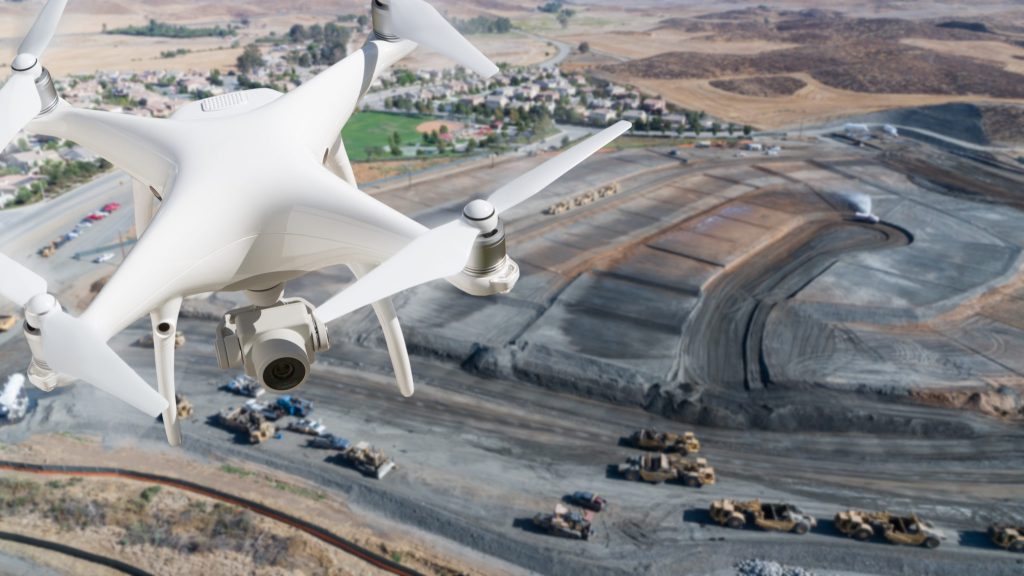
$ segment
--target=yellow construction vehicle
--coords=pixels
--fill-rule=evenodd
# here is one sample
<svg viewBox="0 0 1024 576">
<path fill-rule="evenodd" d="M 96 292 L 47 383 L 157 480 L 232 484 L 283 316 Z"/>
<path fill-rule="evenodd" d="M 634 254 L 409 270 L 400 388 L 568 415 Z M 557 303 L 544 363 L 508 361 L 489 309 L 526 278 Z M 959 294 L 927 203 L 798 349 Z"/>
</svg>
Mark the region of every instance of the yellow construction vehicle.
<svg viewBox="0 0 1024 576">
<path fill-rule="evenodd" d="M 749 522 L 767 531 L 793 532 L 800 535 L 806 534 L 809 530 L 817 525 L 816 519 L 790 504 L 774 503 L 763 503 L 759 500 L 741 502 L 725 499 L 715 501 L 711 504 L 709 512 L 712 519 L 721 525 L 736 529 L 741 528 Z"/>
<path fill-rule="evenodd" d="M 891 543 L 904 545 L 923 546 L 930 549 L 937 548 L 946 537 L 943 533 L 914 514 L 907 516 L 899 516 L 884 512 L 868 512 L 853 510 L 837 513 L 834 526 L 841 532 L 857 540 L 866 541 L 879 532 Z"/>
<path fill-rule="evenodd" d="M 992 542 L 998 546 L 1013 552 L 1024 552 L 1024 526 L 997 525 L 990 526 L 989 533 Z"/>
</svg>

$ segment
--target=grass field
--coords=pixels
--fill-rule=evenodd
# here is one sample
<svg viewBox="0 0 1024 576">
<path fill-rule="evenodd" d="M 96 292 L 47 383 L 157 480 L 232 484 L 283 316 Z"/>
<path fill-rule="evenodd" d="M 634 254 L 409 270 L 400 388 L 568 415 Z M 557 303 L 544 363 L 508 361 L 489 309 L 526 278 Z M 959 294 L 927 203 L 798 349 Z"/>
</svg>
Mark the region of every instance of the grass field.
<svg viewBox="0 0 1024 576">
<path fill-rule="evenodd" d="M 406 116 L 376 112 L 359 112 L 352 117 L 343 129 L 342 134 L 348 154 L 353 161 L 359 161 L 367 159 L 366 149 L 378 146 L 387 147 L 390 135 L 396 130 L 399 134 L 403 145 L 421 140 L 421 136 L 416 130 L 417 125 L 433 119 L 426 116 Z"/>
</svg>

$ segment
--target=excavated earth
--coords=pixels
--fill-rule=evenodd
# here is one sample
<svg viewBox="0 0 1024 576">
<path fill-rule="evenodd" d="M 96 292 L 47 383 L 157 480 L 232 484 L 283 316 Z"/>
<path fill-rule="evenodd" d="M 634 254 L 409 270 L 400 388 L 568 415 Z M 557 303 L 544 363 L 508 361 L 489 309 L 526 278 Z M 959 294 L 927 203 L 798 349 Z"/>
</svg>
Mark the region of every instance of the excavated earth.
<svg viewBox="0 0 1024 576">
<path fill-rule="evenodd" d="M 912 142 L 873 142 L 861 147 L 824 139 L 786 143 L 779 157 L 709 150 L 630 149 L 606 154 L 507 216 L 510 250 L 524 274 L 511 295 L 474 299 L 441 282 L 417 288 L 396 298 L 410 348 L 419 391 L 409 400 L 397 396 L 378 328 L 369 312 L 362 310 L 331 326 L 332 347 L 300 394 L 316 402 L 316 414 L 333 433 L 379 445 L 395 457 L 400 468 L 380 482 L 336 466 L 293 433 L 256 447 L 239 442 L 205 418 L 241 400 L 217 389 L 226 380 L 211 353 L 216 317 L 243 300 L 229 293 L 188 301 L 181 327 L 190 339 L 177 360 L 181 389 L 197 408 L 195 417 L 183 425 L 186 455 L 212 464 L 234 457 L 307 477 L 372 522 L 399 522 L 530 572 L 550 574 L 731 574 L 739 561 L 757 557 L 822 573 L 946 575 L 1022 573 L 1024 558 L 991 547 L 983 532 L 992 521 L 1024 523 L 1024 452 L 1020 451 L 1024 284 L 1021 280 L 1022 213 L 1008 201 L 1023 188 L 995 190 L 1021 178 L 1013 170 Z M 90 387 L 78 385 L 38 399 L 38 407 L 22 424 L 0 428 L 0 440 L 13 443 L 47 431 L 98 435 L 109 445 L 140 450 L 139 467 L 165 450 L 160 426 L 123 409 Z M 720 481 L 701 490 L 624 482 L 613 468 L 634 452 L 618 442 L 638 427 L 695 430 Z M 536 157 L 369 192 L 431 226 L 456 216 L 465 198 L 489 190 L 542 160 Z M 944 530 L 948 539 L 935 551 L 853 541 L 838 534 L 830 518 L 850 507 L 918 512 Z M 804 537 L 716 527 L 705 514 L 711 500 L 722 497 L 793 502 L 820 518 L 819 527 Z M 596 519 L 597 537 L 588 543 L 553 538 L 530 529 L 530 518 L 579 488 L 596 490 L 613 504 Z M 332 270 L 296 281 L 287 291 L 319 303 L 353 280 L 345 270 Z M 151 352 L 129 345 L 149 328 L 141 321 L 112 342 L 145 377 L 153 379 Z M 944 187 L 960 161 L 984 166 L 975 198 Z M 556 216 L 543 213 L 551 204 L 615 182 L 620 192 Z M 844 199 L 853 191 L 870 194 L 881 224 L 855 223 Z M 13 370 L 25 364 L 28 348 L 18 337 L 0 336 L 0 366 Z"/>
</svg>

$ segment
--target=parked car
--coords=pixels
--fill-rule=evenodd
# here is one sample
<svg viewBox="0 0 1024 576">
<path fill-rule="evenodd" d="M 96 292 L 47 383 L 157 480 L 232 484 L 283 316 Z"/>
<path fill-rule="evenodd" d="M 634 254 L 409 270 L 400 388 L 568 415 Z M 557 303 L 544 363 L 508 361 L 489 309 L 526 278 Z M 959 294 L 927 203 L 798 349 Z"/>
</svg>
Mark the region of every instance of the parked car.
<svg viewBox="0 0 1024 576">
<path fill-rule="evenodd" d="M 100 210 L 109 214 L 114 212 L 121 208 L 120 204 L 116 202 L 112 202 L 102 206 L 104 207 Z"/>
<path fill-rule="evenodd" d="M 287 425 L 287 429 L 299 433 L 315 436 L 319 436 L 326 433 L 326 427 L 318 421 L 310 419 L 301 419 L 299 420 L 294 420 Z"/>
<path fill-rule="evenodd" d="M 115 258 L 115 253 L 108 252 L 100 255 L 93 260 L 93 263 L 100 264 L 108 262 Z"/>
<path fill-rule="evenodd" d="M 577 491 L 566 497 L 567 501 L 574 505 L 597 512 L 603 511 L 607 505 L 606 499 L 592 492 L 586 491 Z"/>
</svg>

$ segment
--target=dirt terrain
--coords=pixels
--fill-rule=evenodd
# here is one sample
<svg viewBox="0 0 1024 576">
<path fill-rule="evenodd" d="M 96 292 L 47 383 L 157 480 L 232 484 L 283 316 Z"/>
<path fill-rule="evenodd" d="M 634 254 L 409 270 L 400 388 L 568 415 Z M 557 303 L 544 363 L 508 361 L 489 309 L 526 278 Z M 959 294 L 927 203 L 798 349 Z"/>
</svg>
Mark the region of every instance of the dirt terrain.
<svg viewBox="0 0 1024 576">
<path fill-rule="evenodd" d="M 396 302 L 414 358 L 417 392 L 410 400 L 398 396 L 376 324 L 365 310 L 331 326 L 332 350 L 320 356 L 312 381 L 295 392 L 316 402 L 316 416 L 335 434 L 376 444 L 396 459 L 400 468 L 380 482 L 339 467 L 293 432 L 255 447 L 206 422 L 210 414 L 245 400 L 217 389 L 227 379 L 210 352 L 218 314 L 245 301 L 234 294 L 187 301 L 181 327 L 189 341 L 178 353 L 178 383 L 198 412 L 184 424 L 186 463 L 168 458 L 161 427 L 148 418 L 119 408 L 93 387 L 78 385 L 47 395 L 32 392 L 37 407 L 23 423 L 0 429 L 0 440 L 18 452 L 48 432 L 103 439 L 77 454 L 41 448 L 32 455 L 57 463 L 130 462 L 135 469 L 173 469 L 207 479 L 231 458 L 293 476 L 287 483 L 328 495 L 317 501 L 265 486 L 266 498 L 315 517 L 328 503 L 354 515 L 336 522 L 391 534 L 389 542 L 442 549 L 453 565 L 486 566 L 486 571 L 599 574 L 727 574 L 735 562 L 758 556 L 812 569 L 886 575 L 1017 574 L 1019 558 L 991 547 L 982 533 L 990 521 L 1024 521 L 1018 393 L 1021 387 L 1020 253 L 1024 239 L 1018 211 L 994 192 L 1017 177 L 1000 166 L 965 170 L 984 161 L 910 141 L 874 141 L 864 147 L 826 137 L 806 142 L 781 141 L 782 156 L 741 156 L 730 150 L 656 147 L 609 152 L 507 216 L 511 252 L 525 271 L 518 288 L 506 297 L 474 300 L 439 282 L 402 294 Z M 699 491 L 674 484 L 650 486 L 624 481 L 608 468 L 635 453 L 618 440 L 639 427 L 695 430 L 720 481 Z M 374 191 L 377 198 L 433 225 L 453 217 L 467 198 L 542 162 L 539 156 L 458 171 Z M 918 511 L 950 535 L 937 552 L 857 542 L 838 535 L 828 519 L 847 507 Z M 708 523 L 707 503 L 721 497 L 793 501 L 822 520 L 808 536 L 727 530 Z M 613 502 L 590 543 L 556 539 L 529 529 L 529 519 L 576 489 L 596 490 Z M 329 270 L 291 283 L 287 292 L 320 302 L 353 280 L 345 270 Z M 142 320 L 111 342 L 146 379 L 153 379 L 152 352 L 130 344 L 151 328 Z M 556 217 L 542 213 L 551 203 L 617 181 L 619 193 Z M 870 194 L 884 225 L 853 224 L 841 199 L 850 189 Z M 0 336 L 0 366 L 19 370 L 27 359 L 27 344 L 15 334 Z M 984 175 L 986 199 L 958 196 L 947 172 Z M 889 156 L 916 158 L 912 179 L 890 163 Z M 263 475 L 228 480 L 245 493 L 258 488 Z"/>
<path fill-rule="evenodd" d="M 659 52 L 640 54 L 625 40 L 619 50 L 612 34 L 594 43 L 609 60 L 592 60 L 588 66 L 603 76 L 659 93 L 683 107 L 703 109 L 727 120 L 771 128 L 791 127 L 802 121 L 816 122 L 845 114 L 966 100 L 1024 103 L 1024 76 L 1020 75 L 1024 53 L 1018 28 L 1011 20 L 985 19 L 962 21 L 945 18 L 907 19 L 888 17 L 859 18 L 839 11 L 770 9 L 762 7 L 664 19 L 653 29 L 628 35 L 636 44 L 661 47 Z M 644 43 L 643 33 L 652 38 L 674 34 L 678 41 L 672 44 Z M 582 58 L 573 65 L 587 67 Z"/>
<path fill-rule="evenodd" d="M 766 97 L 790 96 L 807 87 L 807 83 L 800 79 L 790 76 L 759 76 L 761 77 L 738 78 L 723 80 L 714 80 L 710 82 L 711 86 L 717 89 L 745 96 Z"/>
</svg>

